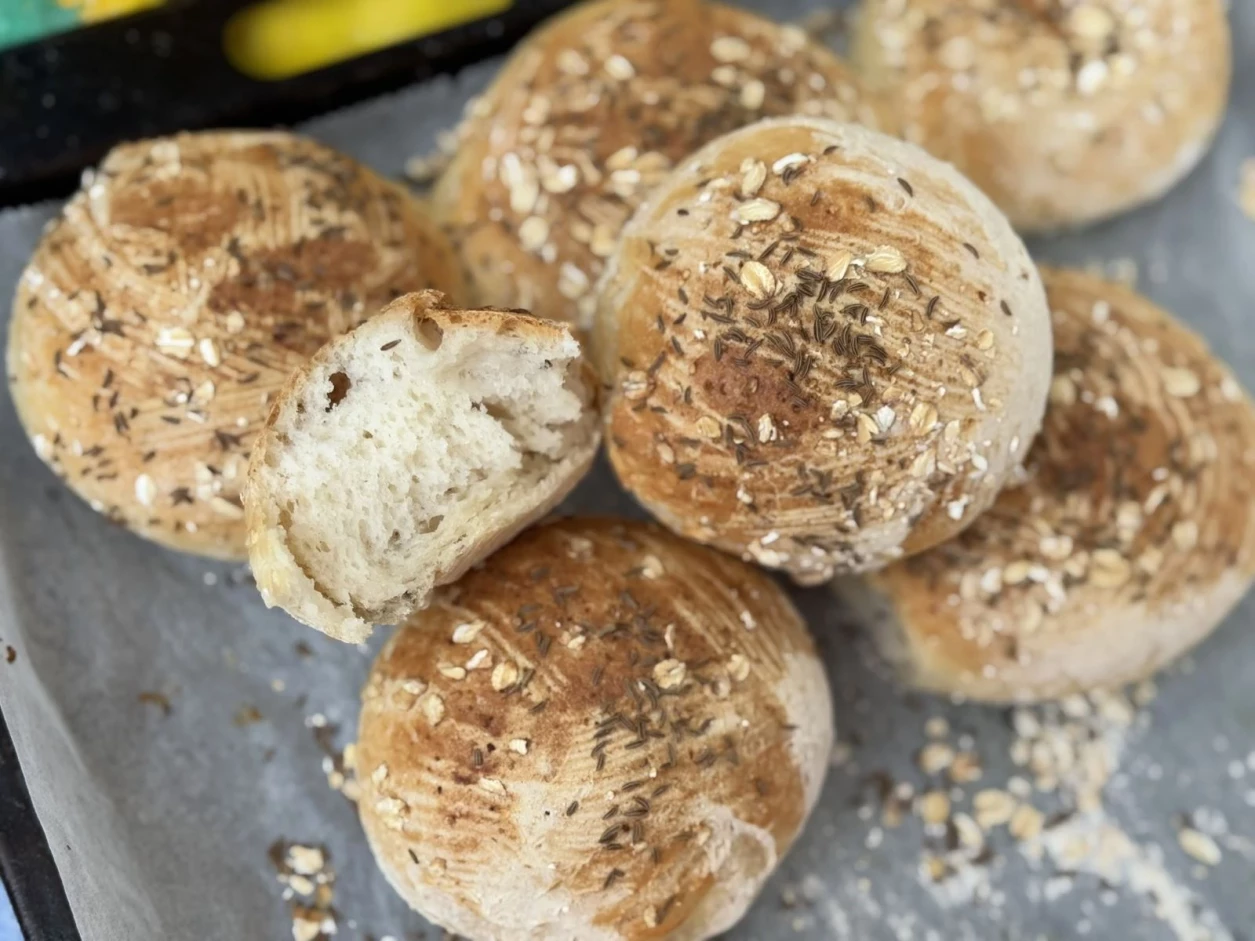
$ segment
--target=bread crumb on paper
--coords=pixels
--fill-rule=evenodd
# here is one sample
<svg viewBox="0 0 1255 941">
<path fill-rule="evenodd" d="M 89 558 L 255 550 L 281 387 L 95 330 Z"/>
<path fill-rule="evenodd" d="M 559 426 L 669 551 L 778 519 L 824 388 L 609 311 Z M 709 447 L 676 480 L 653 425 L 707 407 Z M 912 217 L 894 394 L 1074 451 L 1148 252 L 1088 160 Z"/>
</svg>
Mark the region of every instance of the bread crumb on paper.
<svg viewBox="0 0 1255 941">
<path fill-rule="evenodd" d="M 336 935 L 338 928 L 338 915 L 333 906 L 336 874 L 330 864 L 330 855 L 323 846 L 281 841 L 271 844 L 268 856 L 277 873 L 278 882 L 283 886 L 282 897 L 290 906 L 292 941 L 324 941 Z"/>
<path fill-rule="evenodd" d="M 1255 156 L 1242 161 L 1240 172 L 1238 199 L 1239 205 L 1246 216 L 1255 222 Z"/>
</svg>

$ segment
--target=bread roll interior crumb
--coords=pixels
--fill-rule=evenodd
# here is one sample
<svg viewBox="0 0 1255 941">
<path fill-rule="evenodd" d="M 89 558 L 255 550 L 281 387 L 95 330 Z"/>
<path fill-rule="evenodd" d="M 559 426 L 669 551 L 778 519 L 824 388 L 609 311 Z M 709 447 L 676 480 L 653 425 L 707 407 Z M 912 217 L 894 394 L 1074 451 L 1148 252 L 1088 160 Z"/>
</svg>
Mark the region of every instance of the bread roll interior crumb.
<svg viewBox="0 0 1255 941">
<path fill-rule="evenodd" d="M 253 547 L 263 558 L 258 581 L 264 595 L 275 592 L 264 556 L 280 547 L 291 559 L 290 575 L 305 584 L 306 601 L 289 610 L 299 619 L 349 640 L 369 634 L 368 621 L 390 620 L 423 604 L 433 585 L 451 578 L 525 522 L 591 459 L 597 437 L 579 345 L 564 326 L 539 324 L 527 316 L 499 311 L 456 312 L 430 307 L 435 294 L 403 298 L 344 341 L 330 344 L 286 392 L 272 417 L 254 471 L 253 501 L 272 519 Z"/>
</svg>

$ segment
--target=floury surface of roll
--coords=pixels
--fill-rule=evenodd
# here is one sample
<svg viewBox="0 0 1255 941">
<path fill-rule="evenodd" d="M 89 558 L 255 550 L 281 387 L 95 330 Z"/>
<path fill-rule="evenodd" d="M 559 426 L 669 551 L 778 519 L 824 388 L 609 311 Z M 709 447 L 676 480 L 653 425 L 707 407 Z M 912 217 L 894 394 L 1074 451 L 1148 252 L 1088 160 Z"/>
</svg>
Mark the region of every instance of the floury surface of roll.
<svg viewBox="0 0 1255 941">
<path fill-rule="evenodd" d="M 1051 339 L 1046 303 L 1035 265 L 1001 213 L 956 170 L 906 143 L 853 124 L 796 117 L 764 121 L 721 138 L 694 154 L 661 184 L 627 227 L 601 290 L 593 353 L 607 389 L 606 440 L 610 460 L 625 487 L 675 532 L 787 572 L 802 583 L 819 583 L 840 572 L 870 570 L 949 538 L 980 515 L 1019 464 L 1040 424 L 1049 382 Z"/>
<path fill-rule="evenodd" d="M 447 242 L 405 191 L 357 162 L 318 143 L 284 132 L 200 132 L 118 146 L 51 224 L 20 280 L 8 336 L 7 369 L 15 405 L 40 457 L 95 509 L 147 538 L 184 551 L 233 560 L 245 556 L 244 514 L 240 499 L 250 449 L 276 391 L 327 339 L 359 323 L 397 295 L 432 286 L 459 297 L 463 288 Z"/>
<path fill-rule="evenodd" d="M 857 12 L 851 53 L 869 92 L 881 104 L 887 127 L 955 165 L 991 196 L 1021 232 L 1039 232 L 1071 228 L 1098 221 L 1159 197 L 1197 165 L 1211 143 L 1226 110 L 1231 74 L 1231 38 L 1224 3 L 1214 0 L 865 0 Z"/>
<path fill-rule="evenodd" d="M 701 145 L 723 133 L 769 116 L 799 113 L 875 123 L 849 68 L 795 26 L 779 24 L 747 11 L 703 0 L 599 0 L 580 4 L 544 24 L 515 51 L 491 88 L 474 102 L 459 133 L 459 150 L 434 192 L 433 208 L 454 239 L 477 304 L 526 308 L 539 315 L 588 327 L 595 304 L 597 283 L 625 221 L 667 171 Z"/>
<path fill-rule="evenodd" d="M 439 594 L 430 608 L 415 615 L 385 646 L 365 687 L 357 753 L 362 791 L 358 806 L 376 858 L 397 891 L 426 917 L 475 941 L 702 941 L 727 930 L 741 918 L 797 835 L 819 795 L 832 747 L 832 706 L 825 674 L 801 619 L 781 589 L 759 570 L 647 524 L 585 519 L 538 525 Z"/>
<path fill-rule="evenodd" d="M 1042 269 L 1055 322 L 1055 373 L 1044 427 L 1028 458 L 1023 481 L 1005 491 L 991 509 L 957 539 L 866 579 L 839 581 L 838 590 L 860 605 L 888 656 L 899 664 L 907 681 L 927 689 L 995 701 L 1028 701 L 1127 684 L 1151 675 L 1207 636 L 1245 593 L 1255 573 L 1255 412 L 1248 394 L 1196 335 L 1148 300 L 1125 287 L 1071 270 Z"/>
</svg>

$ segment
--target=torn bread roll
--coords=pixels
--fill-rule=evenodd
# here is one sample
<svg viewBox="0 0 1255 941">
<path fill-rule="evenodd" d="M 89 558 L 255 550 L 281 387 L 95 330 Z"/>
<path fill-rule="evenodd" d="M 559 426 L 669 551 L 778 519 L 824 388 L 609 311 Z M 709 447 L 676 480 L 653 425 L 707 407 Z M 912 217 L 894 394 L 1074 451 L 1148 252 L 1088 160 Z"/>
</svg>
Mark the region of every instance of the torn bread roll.
<svg viewBox="0 0 1255 941">
<path fill-rule="evenodd" d="M 795 838 L 819 795 L 833 739 L 831 696 L 821 663 L 799 616 L 779 587 L 765 575 L 726 555 L 687 543 L 652 525 L 604 520 L 568 520 L 535 527 L 438 595 L 434 603 L 391 637 L 365 686 L 357 750 L 362 792 L 358 806 L 374 855 L 394 889 L 426 918 L 473 941 L 529 941 L 540 937 L 597 941 L 701 941 L 726 931 L 741 918 Z"/>
<path fill-rule="evenodd" d="M 786 571 L 803 584 L 825 581 L 836 573 L 872 569 L 950 538 L 979 515 L 1021 462 L 1044 411 L 1052 361 L 1049 316 L 1039 277 L 1021 241 L 995 207 L 956 171 L 915 147 L 856 125 L 797 117 L 765 121 L 715 141 L 682 163 L 630 222 L 603 284 L 594 345 L 602 380 L 610 387 L 606 415 L 608 453 L 620 480 L 658 518 L 680 534 Z"/>
<path fill-rule="evenodd" d="M 844 579 L 837 588 L 861 610 L 887 652 L 913 686 L 995 702 L 1031 701 L 1138 681 L 1164 666 L 1207 636 L 1243 595 L 1255 571 L 1255 414 L 1247 394 L 1198 337 L 1143 297 L 1121 286 L 1076 271 L 1042 270 L 1054 314 L 1056 366 L 1045 426 L 1029 455 L 1024 483 L 1005 491 L 992 509 L 954 541 L 861 581 Z"/>
<path fill-rule="evenodd" d="M 1031 0 L 863 0 L 852 43 L 852 56 L 868 89 L 880 104 L 888 127 L 957 167 L 985 191 L 1021 231 L 1046 231 L 1089 224 L 1159 197 L 1199 163 L 1226 112 L 1231 69 L 1230 31 L 1222 0 Z"/>
<path fill-rule="evenodd" d="M 491 88 L 472 105 L 460 131 L 460 147 L 432 196 L 434 210 L 454 237 L 477 303 L 525 308 L 587 327 L 593 312 L 596 282 L 627 218 L 652 187 L 676 162 L 718 135 L 767 116 L 798 113 L 873 122 L 849 68 L 795 27 L 782 27 L 743 10 L 702 0 L 602 0 L 580 4 L 541 27 L 514 53 Z"/>
<path fill-rule="evenodd" d="M 9 334 L 7 369 L 16 410 L 40 457 L 95 509 L 147 538 L 176 549 L 232 560 L 245 555 L 244 516 L 239 496 L 253 439 L 279 386 L 329 338 L 348 329 L 400 293 L 434 286 L 460 297 L 461 283 L 448 243 L 403 190 L 325 146 L 284 132 L 203 132 L 121 145 L 112 151 L 48 229 L 19 283 Z"/>
<path fill-rule="evenodd" d="M 595 382 L 568 327 L 515 311 L 452 309 L 440 293 L 428 291 L 401 297 L 354 331 L 330 342 L 283 387 L 254 448 L 245 498 L 250 563 L 263 600 L 337 639 L 356 643 L 368 638 L 374 623 L 394 623 L 426 604 L 433 587 L 453 580 L 557 504 L 587 472 L 599 445 Z"/>
</svg>

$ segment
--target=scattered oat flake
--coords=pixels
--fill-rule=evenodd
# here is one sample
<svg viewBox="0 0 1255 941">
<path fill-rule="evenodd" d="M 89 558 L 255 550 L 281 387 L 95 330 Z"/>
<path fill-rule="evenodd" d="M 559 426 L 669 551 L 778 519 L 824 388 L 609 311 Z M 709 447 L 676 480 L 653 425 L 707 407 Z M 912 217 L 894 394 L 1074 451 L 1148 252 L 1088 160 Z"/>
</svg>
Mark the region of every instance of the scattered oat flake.
<svg viewBox="0 0 1255 941">
<path fill-rule="evenodd" d="M 668 690 L 676 688 L 682 685 L 686 679 L 687 671 L 686 665 L 681 661 L 673 658 L 669 658 L 660 662 L 654 666 L 653 673 L 655 681 L 661 689 Z"/>
<path fill-rule="evenodd" d="M 1017 805 L 1016 801 L 1008 792 L 995 788 L 979 791 L 973 798 L 973 807 L 975 818 L 980 826 L 986 830 L 1006 824 L 1012 819 Z"/>
<path fill-rule="evenodd" d="M 744 224 L 773 220 L 781 213 L 781 205 L 773 201 L 762 198 L 754 198 L 746 201 L 738 205 L 733 211 L 733 217 L 735 221 Z"/>
<path fill-rule="evenodd" d="M 419 700 L 420 710 L 431 726 L 437 726 L 445 716 L 445 708 L 443 699 L 434 692 L 428 692 Z"/>
<path fill-rule="evenodd" d="M 609 57 L 605 64 L 605 70 L 611 77 L 621 81 L 628 81 L 634 77 L 636 73 L 634 68 L 630 61 L 621 55 L 616 54 Z"/>
<path fill-rule="evenodd" d="M 844 279 L 853 260 L 852 254 L 847 251 L 838 251 L 829 263 L 825 273 L 826 278 L 831 281 L 840 281 Z"/>
<path fill-rule="evenodd" d="M 455 627 L 452 637 L 453 642 L 457 644 L 471 644 L 475 639 L 486 626 L 486 623 L 482 620 L 477 620 L 460 624 Z"/>
<path fill-rule="evenodd" d="M 975 753 L 965 751 L 955 755 L 954 760 L 949 764 L 948 772 L 951 780 L 956 784 L 969 783 L 979 780 L 982 775 L 982 768 L 979 758 Z"/>
<path fill-rule="evenodd" d="M 772 168 L 773 172 L 779 175 L 785 174 L 789 171 L 805 165 L 812 161 L 811 157 L 803 153 L 795 152 L 780 158 L 773 163 Z"/>
<path fill-rule="evenodd" d="M 1201 384 L 1196 374 L 1190 370 L 1182 368 L 1167 368 L 1162 371 L 1162 377 L 1165 389 L 1171 396 L 1179 398 L 1190 398 L 1201 390 Z"/>
<path fill-rule="evenodd" d="M 481 777 L 478 782 L 481 789 L 497 795 L 505 795 L 507 792 L 505 786 L 499 779 L 487 777 Z"/>
<path fill-rule="evenodd" d="M 740 194 L 743 199 L 750 199 L 756 197 L 764 184 L 767 176 L 767 170 L 764 162 L 748 157 L 741 166 L 742 176 L 740 187 Z"/>
<path fill-rule="evenodd" d="M 664 569 L 662 564 L 656 555 L 650 554 L 643 557 L 641 568 L 641 574 L 646 578 L 653 580 L 660 578 L 664 575 Z"/>
<path fill-rule="evenodd" d="M 518 679 L 520 670 L 512 661 L 502 661 L 493 670 L 491 677 L 491 684 L 494 690 L 500 692 L 512 686 Z"/>
<path fill-rule="evenodd" d="M 1022 842 L 1034 840 L 1041 834 L 1045 820 L 1044 814 L 1029 804 L 1022 804 L 1017 807 L 1008 824 L 1009 831 L 1015 839 Z"/>
<path fill-rule="evenodd" d="M 917 761 L 920 770 L 927 774 L 938 774 L 950 766 L 955 757 L 954 749 L 947 744 L 936 742 L 926 746 L 920 751 Z"/>
<path fill-rule="evenodd" d="M 950 732 L 950 726 L 948 721 L 942 716 L 932 716 L 926 722 L 924 728 L 926 736 L 931 739 L 942 739 L 947 737 Z"/>
<path fill-rule="evenodd" d="M 942 791 L 931 791 L 921 795 L 917 803 L 917 811 L 921 819 L 928 824 L 941 824 L 949 817 L 951 804 L 948 796 Z"/>
<path fill-rule="evenodd" d="M 734 36 L 720 36 L 713 41 L 710 48 L 711 54 L 719 63 L 732 63 L 742 61 L 749 57 L 751 50 L 750 46 L 744 39 Z"/>
<path fill-rule="evenodd" d="M 776 292 L 778 285 L 777 280 L 772 272 L 762 263 L 755 261 L 747 261 L 742 268 L 740 274 L 742 284 L 750 295 L 759 300 L 764 300 L 773 296 Z"/>
<path fill-rule="evenodd" d="M 1255 220 L 1255 157 L 1243 161 L 1240 172 L 1239 197 L 1239 205 L 1248 218 Z"/>
<path fill-rule="evenodd" d="M 1215 866 L 1220 863 L 1222 856 L 1220 848 L 1212 838 L 1204 833 L 1191 827 L 1183 827 L 1178 833 L 1178 841 L 1183 851 L 1196 860 L 1209 866 Z"/>
<path fill-rule="evenodd" d="M 326 860 L 324 851 L 318 847 L 293 844 L 287 849 L 286 864 L 292 871 L 306 876 L 318 874 L 324 867 Z"/>
<path fill-rule="evenodd" d="M 906 270 L 907 266 L 906 259 L 899 250 L 890 246 L 881 246 L 867 256 L 864 266 L 867 270 L 877 273 L 900 273 Z"/>
</svg>

